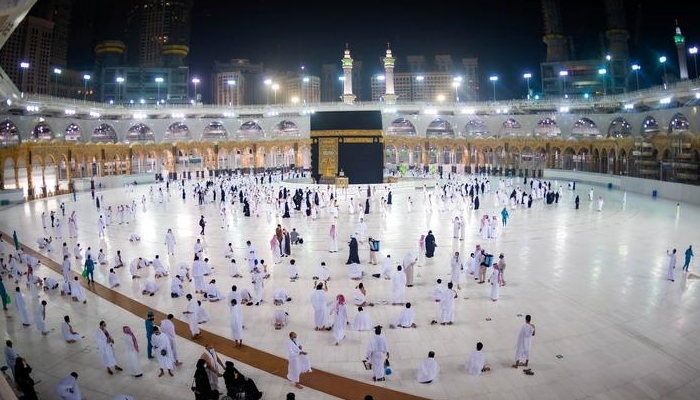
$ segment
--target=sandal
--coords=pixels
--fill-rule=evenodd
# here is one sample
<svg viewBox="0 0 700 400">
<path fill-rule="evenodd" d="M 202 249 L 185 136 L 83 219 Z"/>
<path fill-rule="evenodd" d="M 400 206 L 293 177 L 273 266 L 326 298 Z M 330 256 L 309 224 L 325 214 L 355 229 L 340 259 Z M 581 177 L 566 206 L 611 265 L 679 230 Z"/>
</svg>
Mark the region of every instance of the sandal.
<svg viewBox="0 0 700 400">
<path fill-rule="evenodd" d="M 530 376 L 535 375 L 533 374 L 535 373 L 530 370 L 525 370 L 523 371 L 526 375 Z"/>
</svg>

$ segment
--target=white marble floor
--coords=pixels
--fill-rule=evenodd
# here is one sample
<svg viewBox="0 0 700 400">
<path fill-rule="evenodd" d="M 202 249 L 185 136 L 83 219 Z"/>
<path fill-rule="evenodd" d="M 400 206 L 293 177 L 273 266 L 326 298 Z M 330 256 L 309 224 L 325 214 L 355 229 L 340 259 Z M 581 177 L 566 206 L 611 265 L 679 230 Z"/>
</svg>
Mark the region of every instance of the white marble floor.
<svg viewBox="0 0 700 400">
<path fill-rule="evenodd" d="M 481 199 L 481 210 L 461 212 L 466 222 L 465 240 L 452 240 L 452 220 L 458 211 L 426 212 L 422 189 L 396 188 L 388 215 L 380 216 L 376 201 L 367 221 L 369 234 L 381 240 L 380 260 L 388 254 L 399 260 L 409 251 L 416 251 L 419 236 L 433 229 L 438 245 L 435 259 L 420 260 L 415 285 L 406 292 L 418 315 L 418 329 L 386 329 L 394 373 L 379 385 L 429 399 L 695 399 L 700 388 L 700 298 L 697 260 L 691 264 L 691 274 L 682 273 L 683 251 L 700 236 L 700 207 L 630 193 L 623 205 L 621 192 L 595 187 L 595 195 L 603 194 L 606 202 L 601 213 L 587 197 L 589 187 L 578 187 L 582 208 L 574 210 L 572 192 L 566 190 L 559 204 L 546 205 L 537 200 L 531 209 L 510 210 L 509 224 L 495 239 L 483 240 L 477 235 L 477 223 L 484 213 L 501 215 L 490 194 Z M 293 329 L 309 351 L 314 368 L 371 384 L 371 375 L 360 363 L 372 332 L 349 332 L 340 346 L 334 346 L 330 332 L 314 332 L 310 299 L 313 277 L 321 260 L 331 266 L 330 298 L 341 292 L 349 298 L 356 282 L 347 278 L 345 238 L 354 232 L 358 215 L 348 215 L 345 196 L 340 196 L 340 253 L 328 253 L 328 233 L 331 218 L 325 209 L 316 221 L 299 214 L 283 220 L 275 215 L 245 218 L 239 208 L 228 215 L 228 224 L 220 222 L 218 203 L 200 206 L 189 196 L 185 202 L 174 188 L 163 204 L 148 196 L 149 185 L 140 185 L 132 193 L 120 188 L 102 191 L 105 206 L 138 201 L 136 223 L 108 226 L 106 239 L 97 236 L 98 211 L 88 193 L 79 193 L 77 203 L 70 196 L 34 201 L 0 211 L 0 230 L 10 234 L 16 229 L 23 244 L 34 249 L 42 230 L 40 212 L 54 210 L 60 215 L 59 203 L 66 202 L 63 237 L 72 249 L 76 242 L 95 251 L 103 248 L 111 262 L 118 248 L 126 260 L 159 254 L 172 269 L 181 261 L 191 262 L 192 248 L 200 230 L 196 225 L 201 214 L 209 221 L 203 241 L 220 289 L 226 293 L 232 284 L 253 289 L 249 278 L 229 278 L 223 248 L 231 241 L 242 267 L 245 240 L 251 240 L 270 267 L 271 278 L 265 282 L 265 304 L 244 308 L 245 344 L 286 358 L 285 337 Z M 0 327 L 19 352 L 29 360 L 41 399 L 54 399 L 52 385 L 72 371 L 79 372 L 84 395 L 90 400 L 103 400 L 124 392 L 138 399 L 192 399 L 189 388 L 201 345 L 179 337 L 185 363 L 172 378 L 157 378 L 157 364 L 142 358 L 146 377 L 137 380 L 123 373 L 110 376 L 102 369 L 93 338 L 99 320 L 105 319 L 114 335 L 120 335 L 122 325 L 130 325 L 145 347 L 144 319 L 89 293 L 87 306 L 71 302 L 56 293 L 42 294 L 49 302 L 48 326 L 56 330 L 44 337 L 34 327 L 22 328 L 13 305 Z M 507 261 L 506 283 L 497 302 L 490 301 L 489 285 L 476 285 L 470 276 L 462 276 L 454 326 L 429 325 L 436 315 L 436 307 L 429 297 L 437 277 L 449 280 L 449 260 L 454 250 L 467 256 L 478 243 L 494 254 L 504 253 Z M 307 388 L 296 390 L 282 377 L 237 363 L 238 367 L 255 379 L 267 399 L 279 399 L 292 390 L 301 399 L 361 399 L 365 393 L 349 392 L 336 397 L 313 389 L 313 378 L 305 381 Z M 300 232 L 305 244 L 293 248 L 292 256 L 300 267 L 301 279 L 290 283 L 284 262 L 274 266 L 268 244 L 277 223 Z M 169 298 L 170 278 L 160 279 L 161 289 L 154 298 L 140 295 L 140 282 L 131 280 L 125 268 L 118 271 L 122 284 L 117 290 L 159 311 L 181 317 L 187 300 Z M 536 375 L 528 376 L 512 368 L 517 333 L 528 313 L 537 327 L 530 366 Z M 278 332 L 269 325 L 273 309 L 271 294 L 276 286 L 288 289 L 293 299 L 286 307 L 290 314 L 290 326 Z M 367 274 L 364 281 L 370 299 L 380 304 L 389 298 L 389 283 L 369 276 L 381 267 L 368 265 L 368 249 L 359 253 Z M 482 341 L 492 371 L 478 378 L 467 375 L 461 367 L 477 341 Z M 429 386 L 416 383 L 416 365 L 433 349 L 441 366 L 440 378 Z M 229 336 L 227 304 L 203 303 L 212 318 L 202 329 Z M 60 322 L 65 314 L 71 315 L 75 328 L 87 336 L 81 343 L 69 345 L 60 338 Z M 381 304 L 369 309 L 375 321 L 387 327 L 395 318 L 401 308 Z M 666 281 L 667 249 L 678 248 L 679 258 L 675 282 Z M 165 257 L 164 233 L 172 227 L 178 242 L 176 256 Z M 79 239 L 69 239 L 65 220 L 74 209 L 78 213 Z M 107 268 L 98 266 L 95 280 L 106 284 Z M 139 243 L 129 243 L 129 234 L 136 232 L 142 237 Z M 50 257 L 60 262 L 60 242 Z M 60 277 L 43 266 L 38 274 Z M 413 212 L 407 212 L 407 196 L 413 199 Z M 145 210 L 140 206 L 142 194 L 147 197 Z M 356 313 L 355 307 L 348 307 L 351 321 Z M 287 369 L 282 364 L 272 373 Z"/>
</svg>

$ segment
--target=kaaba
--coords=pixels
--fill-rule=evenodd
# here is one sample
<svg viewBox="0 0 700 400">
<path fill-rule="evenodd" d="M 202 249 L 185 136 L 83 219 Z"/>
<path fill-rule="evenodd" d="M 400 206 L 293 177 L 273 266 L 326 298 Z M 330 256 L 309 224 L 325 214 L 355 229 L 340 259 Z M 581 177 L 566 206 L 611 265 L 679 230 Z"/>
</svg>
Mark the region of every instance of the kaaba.
<svg viewBox="0 0 700 400">
<path fill-rule="evenodd" d="M 382 120 L 380 111 L 333 111 L 329 112 L 317 112 L 311 115 L 310 121 L 311 153 L 311 163 L 313 178 L 320 183 L 333 183 L 339 175 L 347 177 L 350 184 L 374 184 L 383 182 L 383 159 L 384 149 Z"/>
</svg>

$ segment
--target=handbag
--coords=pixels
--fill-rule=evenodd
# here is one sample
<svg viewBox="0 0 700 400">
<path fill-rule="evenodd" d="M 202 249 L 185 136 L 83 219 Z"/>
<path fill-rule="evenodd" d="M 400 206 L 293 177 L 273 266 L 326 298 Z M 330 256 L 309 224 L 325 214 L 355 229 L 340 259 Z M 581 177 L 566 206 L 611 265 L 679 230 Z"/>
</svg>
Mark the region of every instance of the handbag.
<svg viewBox="0 0 700 400">
<path fill-rule="evenodd" d="M 11 300 L 12 300 L 10 295 L 8 294 L 5 295 L 6 304 L 11 304 Z"/>
<path fill-rule="evenodd" d="M 86 278 L 87 280 L 88 274 L 88 273 L 87 269 L 84 269 L 81 274 L 83 278 Z"/>
</svg>

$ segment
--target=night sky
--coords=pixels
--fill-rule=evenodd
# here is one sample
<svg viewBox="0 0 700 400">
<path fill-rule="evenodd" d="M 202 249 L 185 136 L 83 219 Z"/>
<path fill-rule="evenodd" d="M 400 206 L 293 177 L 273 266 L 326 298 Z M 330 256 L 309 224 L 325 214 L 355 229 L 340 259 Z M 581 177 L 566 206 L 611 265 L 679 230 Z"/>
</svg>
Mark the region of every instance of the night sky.
<svg viewBox="0 0 700 400">
<path fill-rule="evenodd" d="M 405 0 L 399 2 L 356 0 L 341 1 L 259 0 L 255 1 L 195 0 L 189 62 L 193 74 L 208 77 L 214 60 L 225 61 L 234 58 L 243 58 L 281 72 L 299 70 L 303 65 L 311 74 L 318 74 L 323 63 L 340 63 L 345 45 L 349 44 L 353 59 L 363 61 L 363 72 L 366 77 L 382 72 L 380 60 L 389 42 L 396 59 L 402 63 L 407 55 L 425 55 L 428 61 L 438 54 L 450 54 L 457 65 L 464 57 L 478 57 L 482 77 L 486 82 L 489 75 L 498 75 L 503 86 L 502 97 L 518 97 L 523 85 L 522 73 L 527 70 L 533 73 L 533 85 L 539 74 L 539 63 L 545 60 L 546 48 L 542 40 L 544 30 L 540 0 L 505 1 L 493 0 L 486 2 L 466 1 L 459 3 L 443 1 Z M 625 4 L 631 57 L 642 65 L 641 79 L 650 78 L 658 69 L 658 56 L 669 56 L 668 68 L 676 64 L 675 49 L 672 38 L 677 18 L 689 47 L 700 42 L 700 14 L 689 9 L 685 1 L 627 0 Z M 605 26 L 602 0 L 581 1 L 561 0 L 564 33 L 572 42 L 576 59 L 604 58 L 603 39 Z M 694 77 L 692 58 L 688 72 Z"/>
</svg>

